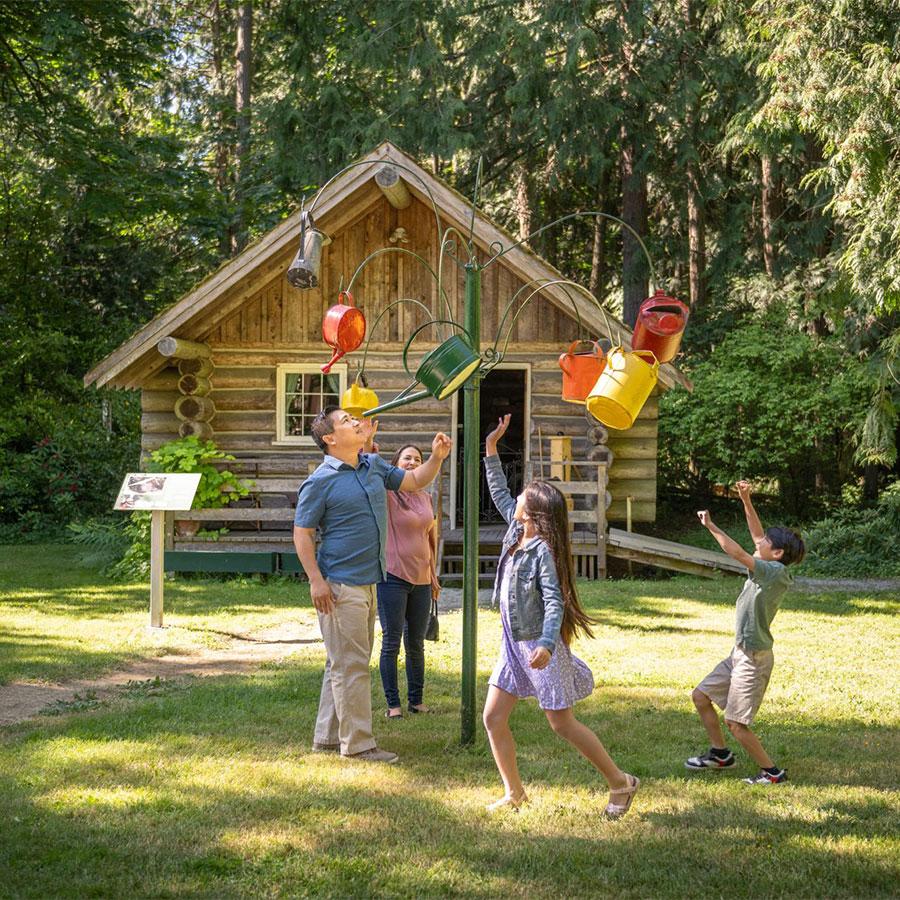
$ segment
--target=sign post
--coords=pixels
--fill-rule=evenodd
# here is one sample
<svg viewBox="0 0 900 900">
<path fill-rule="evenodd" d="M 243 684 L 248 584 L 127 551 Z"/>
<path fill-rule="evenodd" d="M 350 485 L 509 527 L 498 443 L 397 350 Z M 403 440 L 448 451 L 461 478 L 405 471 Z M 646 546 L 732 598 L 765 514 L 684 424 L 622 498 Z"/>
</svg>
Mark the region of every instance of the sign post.
<svg viewBox="0 0 900 900">
<path fill-rule="evenodd" d="M 190 509 L 201 477 L 201 473 L 127 473 L 114 506 L 115 510 L 138 511 L 150 510 L 151 514 L 150 559 L 150 628 L 163 628 L 164 533 L 165 511 L 184 511 Z"/>
</svg>

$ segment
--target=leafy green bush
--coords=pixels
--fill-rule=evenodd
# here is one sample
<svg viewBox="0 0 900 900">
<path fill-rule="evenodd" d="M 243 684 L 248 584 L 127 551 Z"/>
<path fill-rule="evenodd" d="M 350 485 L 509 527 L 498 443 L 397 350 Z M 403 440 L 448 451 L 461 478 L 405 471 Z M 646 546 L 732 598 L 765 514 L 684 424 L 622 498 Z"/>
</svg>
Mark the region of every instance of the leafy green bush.
<svg viewBox="0 0 900 900">
<path fill-rule="evenodd" d="M 663 395 L 660 406 L 660 469 L 664 482 L 706 492 L 710 483 L 731 484 L 742 478 L 776 482 L 783 504 L 792 516 L 808 518 L 810 504 L 822 500 L 822 485 L 835 496 L 851 470 L 855 435 L 861 425 L 872 387 L 863 365 L 841 348 L 837 340 L 814 337 L 792 324 L 782 311 L 771 311 L 757 319 L 746 319 L 688 373 L 695 384 L 693 393 L 675 389 Z"/>
<path fill-rule="evenodd" d="M 119 394 L 109 400 L 110 420 L 104 422 L 101 397 L 58 398 L 41 391 L 33 391 L 28 396 L 15 399 L 0 413 L 0 540 L 19 541 L 31 535 L 44 539 L 53 534 L 63 532 L 69 523 L 88 519 L 111 509 L 119 485 L 131 459 L 137 459 L 138 443 L 135 428 L 139 416 L 134 407 L 134 398 Z"/>
<path fill-rule="evenodd" d="M 804 575 L 840 577 L 889 577 L 900 576 L 900 556 L 897 552 L 897 541 L 900 534 L 900 480 L 883 491 L 876 506 L 872 508 L 840 508 L 828 517 L 814 524 L 805 536 L 807 556 L 798 571 Z"/>
<path fill-rule="evenodd" d="M 193 509 L 211 509 L 220 508 L 233 501 L 249 494 L 249 488 L 228 470 L 218 468 L 214 463 L 235 460 L 234 456 L 218 449 L 213 441 L 200 441 L 195 435 L 167 442 L 149 455 L 156 470 L 173 473 L 200 473 L 201 477 L 192 505 Z"/>
</svg>

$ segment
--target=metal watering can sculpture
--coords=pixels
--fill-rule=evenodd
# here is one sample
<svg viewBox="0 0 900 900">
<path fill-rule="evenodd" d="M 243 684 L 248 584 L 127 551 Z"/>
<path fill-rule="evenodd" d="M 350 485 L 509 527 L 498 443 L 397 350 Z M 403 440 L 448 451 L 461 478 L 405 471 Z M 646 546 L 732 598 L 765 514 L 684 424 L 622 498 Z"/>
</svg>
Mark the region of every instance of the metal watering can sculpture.
<svg viewBox="0 0 900 900">
<path fill-rule="evenodd" d="M 361 417 L 378 406 L 379 401 L 376 393 L 367 387 L 364 377 L 360 371 L 348 389 L 343 393 L 340 404 L 340 408 L 357 418 Z"/>
<path fill-rule="evenodd" d="M 365 338 L 366 322 L 363 311 L 353 305 L 353 298 L 349 291 L 340 291 L 339 301 L 346 297 L 346 304 L 340 302 L 330 308 L 323 319 L 322 328 L 323 340 L 332 347 L 334 353 L 331 359 L 320 368 L 323 373 L 328 374 L 333 366 L 342 356 L 357 349 Z"/>
<path fill-rule="evenodd" d="M 455 393 L 475 372 L 481 364 L 481 358 L 471 345 L 471 338 L 467 341 L 459 335 L 452 335 L 423 357 L 413 377 L 408 364 L 408 353 L 411 343 L 422 330 L 434 324 L 448 324 L 468 335 L 463 328 L 452 320 L 435 319 L 425 323 L 414 330 L 403 349 L 403 364 L 405 371 L 415 379 L 392 400 L 364 412 L 364 416 L 370 417 L 431 396 L 443 400 Z M 409 393 L 420 383 L 425 390 Z"/>
<path fill-rule="evenodd" d="M 331 242 L 330 238 L 316 228 L 311 213 L 307 211 L 301 211 L 301 235 L 300 246 L 294 258 L 287 271 L 286 276 L 290 284 L 299 289 L 305 290 L 317 287 L 322 248 Z"/>
<path fill-rule="evenodd" d="M 688 306 L 675 298 L 667 296 L 662 290 L 658 290 L 640 305 L 632 337 L 632 350 L 650 350 L 661 364 L 669 362 L 677 355 L 690 312 Z"/>
</svg>

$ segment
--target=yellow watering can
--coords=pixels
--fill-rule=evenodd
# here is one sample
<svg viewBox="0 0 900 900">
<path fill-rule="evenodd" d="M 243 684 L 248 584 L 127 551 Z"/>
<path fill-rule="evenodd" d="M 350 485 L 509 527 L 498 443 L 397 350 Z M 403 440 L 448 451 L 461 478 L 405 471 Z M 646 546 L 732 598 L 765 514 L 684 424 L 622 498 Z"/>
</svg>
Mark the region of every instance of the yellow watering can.
<svg viewBox="0 0 900 900">
<path fill-rule="evenodd" d="M 379 402 L 377 394 L 372 390 L 359 384 L 357 380 L 343 393 L 340 404 L 341 408 L 353 416 L 358 418 L 363 416 L 368 411 L 376 408 Z"/>
<path fill-rule="evenodd" d="M 608 427 L 623 430 L 631 427 L 657 382 L 659 363 L 651 351 L 644 350 L 626 351 L 620 346 L 609 351 L 604 369 L 587 398 L 585 406 L 592 416 Z"/>
</svg>

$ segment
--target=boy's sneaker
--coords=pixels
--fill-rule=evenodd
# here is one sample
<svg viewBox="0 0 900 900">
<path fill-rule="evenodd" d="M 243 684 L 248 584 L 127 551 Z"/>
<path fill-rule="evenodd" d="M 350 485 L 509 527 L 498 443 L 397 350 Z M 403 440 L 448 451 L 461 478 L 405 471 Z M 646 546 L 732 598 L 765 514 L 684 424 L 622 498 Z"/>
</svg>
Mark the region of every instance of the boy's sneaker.
<svg viewBox="0 0 900 900">
<path fill-rule="evenodd" d="M 763 769 L 755 776 L 743 779 L 744 783 L 751 785 L 768 785 L 782 783 L 787 780 L 786 770 L 781 769 L 773 774 Z"/>
<path fill-rule="evenodd" d="M 724 758 L 714 754 L 710 750 L 701 755 L 688 758 L 685 763 L 685 767 L 692 770 L 715 769 L 729 768 L 735 765 L 735 759 L 734 755 L 730 750 Z"/>
</svg>

